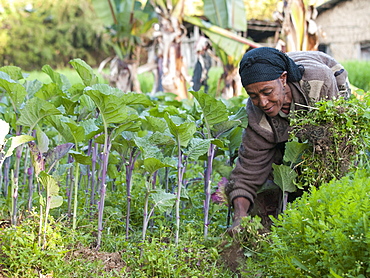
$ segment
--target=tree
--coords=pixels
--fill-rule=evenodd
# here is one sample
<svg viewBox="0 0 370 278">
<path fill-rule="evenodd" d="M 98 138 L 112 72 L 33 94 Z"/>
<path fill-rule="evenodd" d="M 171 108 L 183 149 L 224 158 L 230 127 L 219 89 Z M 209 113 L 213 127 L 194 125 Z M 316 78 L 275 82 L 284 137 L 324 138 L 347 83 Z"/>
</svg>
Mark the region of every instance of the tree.
<svg viewBox="0 0 370 278">
<path fill-rule="evenodd" d="M 140 85 L 137 76 L 137 69 L 139 65 L 140 58 L 143 47 L 147 41 L 151 40 L 151 30 L 153 23 L 157 22 L 153 7 L 149 2 L 144 5 L 139 1 L 133 0 L 120 0 L 116 1 L 108 0 L 93 0 L 93 4 L 96 12 L 102 21 L 107 30 L 110 35 L 111 40 L 111 44 L 115 51 L 116 56 L 105 59 L 100 65 L 99 70 L 103 77 L 109 80 L 110 85 L 118 88 L 125 92 L 132 91 L 141 92 Z M 105 65 L 110 62 L 110 74 L 108 75 L 102 72 Z"/>
<path fill-rule="evenodd" d="M 220 0 L 215 1 L 209 0 L 204 0 L 204 15 L 210 20 L 207 22 L 195 17 L 185 17 L 185 20 L 200 27 L 203 32 L 208 36 L 212 43 L 212 46 L 223 65 L 223 69 L 224 71 L 220 78 L 218 86 L 223 82 L 223 87 L 221 90 L 221 96 L 225 98 L 230 98 L 237 95 L 241 92 L 241 85 L 240 78 L 238 74 L 238 66 L 239 62 L 246 50 L 250 47 L 259 47 L 262 46 L 250 40 L 244 38 L 238 35 L 236 31 L 245 31 L 247 28 L 247 21 L 244 4 L 243 0 L 230 1 Z"/>
<path fill-rule="evenodd" d="M 186 82 L 190 82 L 190 77 L 187 73 L 187 69 L 181 51 L 182 36 L 185 34 L 185 29 L 182 23 L 184 15 L 184 0 L 172 0 L 168 1 L 152 0 L 150 2 L 154 7 L 159 19 L 161 38 L 160 46 L 162 50 L 163 59 L 162 63 L 163 69 L 162 81 L 163 91 L 176 93 L 179 99 L 184 99 L 188 97 L 186 85 Z"/>
</svg>

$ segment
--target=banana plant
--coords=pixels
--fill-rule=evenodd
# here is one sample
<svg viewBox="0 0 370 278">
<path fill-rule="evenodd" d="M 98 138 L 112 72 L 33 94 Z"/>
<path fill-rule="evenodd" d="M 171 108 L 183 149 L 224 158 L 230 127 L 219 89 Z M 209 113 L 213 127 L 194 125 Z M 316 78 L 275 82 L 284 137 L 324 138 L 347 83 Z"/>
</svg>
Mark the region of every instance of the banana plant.
<svg viewBox="0 0 370 278">
<path fill-rule="evenodd" d="M 187 69 L 181 51 L 182 38 L 185 34 L 185 27 L 183 26 L 184 8 L 185 0 L 171 0 L 167 1 L 157 0 L 149 0 L 158 15 L 161 35 L 161 42 L 159 46 L 162 50 L 163 59 L 162 64 L 163 69 L 162 82 L 163 90 L 166 92 L 171 92 L 176 94 L 178 99 L 184 99 L 188 98 L 187 88 L 186 84 L 190 82 L 191 78 L 187 73 Z"/>
<path fill-rule="evenodd" d="M 318 29 L 316 24 L 314 20 L 317 14 L 315 7 L 312 3 L 307 3 L 311 1 L 297 0 L 284 0 L 284 16 L 282 24 L 282 31 L 281 35 L 286 47 L 285 51 L 308 51 L 317 50 L 318 46 Z"/>
<path fill-rule="evenodd" d="M 230 1 L 222 0 L 204 0 L 204 14 L 209 21 L 205 21 L 199 18 L 189 16 L 185 16 L 184 20 L 199 27 L 208 37 L 212 41 L 212 46 L 217 56 L 222 62 L 224 71 L 219 80 L 218 87 L 223 83 L 223 88 L 217 88 L 223 98 L 228 99 L 241 93 L 241 84 L 238 72 L 238 65 L 243 55 L 248 48 L 253 47 L 253 48 L 260 47 L 261 45 L 237 35 L 237 31 L 247 31 L 247 19 L 243 0 Z"/>
<path fill-rule="evenodd" d="M 137 78 L 137 69 L 139 66 L 139 62 L 142 49 L 146 42 L 151 39 L 151 32 L 147 32 L 152 28 L 153 23 L 158 22 L 152 7 L 148 1 L 144 6 L 140 1 L 134 0 L 92 0 L 97 15 L 102 21 L 107 30 L 111 40 L 111 44 L 115 52 L 116 56 L 105 59 L 100 65 L 99 70 L 103 77 L 109 80 L 110 85 L 118 88 L 125 92 L 134 91 L 141 93 L 140 84 Z M 110 75 L 105 74 L 102 70 L 109 61 L 110 63 Z"/>
</svg>

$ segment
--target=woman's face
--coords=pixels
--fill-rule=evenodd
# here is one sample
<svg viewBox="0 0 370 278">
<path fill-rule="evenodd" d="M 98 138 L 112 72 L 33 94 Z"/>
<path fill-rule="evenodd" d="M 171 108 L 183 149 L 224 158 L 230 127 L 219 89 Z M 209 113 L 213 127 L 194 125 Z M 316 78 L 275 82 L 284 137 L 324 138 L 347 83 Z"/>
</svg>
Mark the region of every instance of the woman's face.
<svg viewBox="0 0 370 278">
<path fill-rule="evenodd" d="M 277 116 L 280 110 L 281 110 L 288 115 L 291 101 L 291 96 L 289 88 L 286 84 L 286 72 L 284 72 L 278 79 L 270 81 L 266 81 L 253 83 L 246 86 L 245 88 L 253 104 L 258 107 L 266 114 L 271 117 Z"/>
</svg>

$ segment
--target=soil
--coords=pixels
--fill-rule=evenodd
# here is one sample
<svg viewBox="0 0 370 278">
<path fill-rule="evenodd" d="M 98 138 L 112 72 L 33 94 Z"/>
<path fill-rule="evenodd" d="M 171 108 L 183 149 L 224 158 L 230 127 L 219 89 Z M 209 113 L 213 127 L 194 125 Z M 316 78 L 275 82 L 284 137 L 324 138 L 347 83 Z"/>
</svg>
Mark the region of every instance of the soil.
<svg viewBox="0 0 370 278">
<path fill-rule="evenodd" d="M 241 277 L 240 273 L 240 269 L 243 265 L 245 262 L 246 258 L 244 254 L 243 248 L 241 246 L 239 242 L 234 241 L 230 246 L 223 248 L 221 255 L 222 260 L 228 268 L 240 277 Z"/>
<path fill-rule="evenodd" d="M 70 252 L 66 257 L 67 261 L 76 258 L 81 258 L 88 261 L 95 261 L 100 260 L 104 266 L 103 271 L 106 272 L 110 272 L 114 270 L 118 273 L 120 272 L 122 268 L 126 267 L 126 264 L 122 259 L 120 252 L 115 252 L 111 253 L 107 252 L 103 252 L 85 247 L 81 246 L 79 246 L 79 248 L 75 250 Z"/>
</svg>

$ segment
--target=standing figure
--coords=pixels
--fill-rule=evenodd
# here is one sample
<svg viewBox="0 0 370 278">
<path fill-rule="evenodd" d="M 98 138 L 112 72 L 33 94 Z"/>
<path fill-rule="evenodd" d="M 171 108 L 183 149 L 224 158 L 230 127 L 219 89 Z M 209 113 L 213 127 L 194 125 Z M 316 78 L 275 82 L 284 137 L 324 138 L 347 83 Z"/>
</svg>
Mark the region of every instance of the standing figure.
<svg viewBox="0 0 370 278">
<path fill-rule="evenodd" d="M 208 82 L 207 84 L 208 77 L 208 73 L 212 63 L 212 59 L 209 53 L 210 49 L 210 45 L 209 40 L 202 36 L 198 41 L 196 47 L 197 57 L 197 61 L 195 65 L 192 80 L 193 85 L 192 90 L 197 91 L 202 87 L 200 86 L 204 86 L 204 92 L 207 93 L 208 91 Z"/>
</svg>

